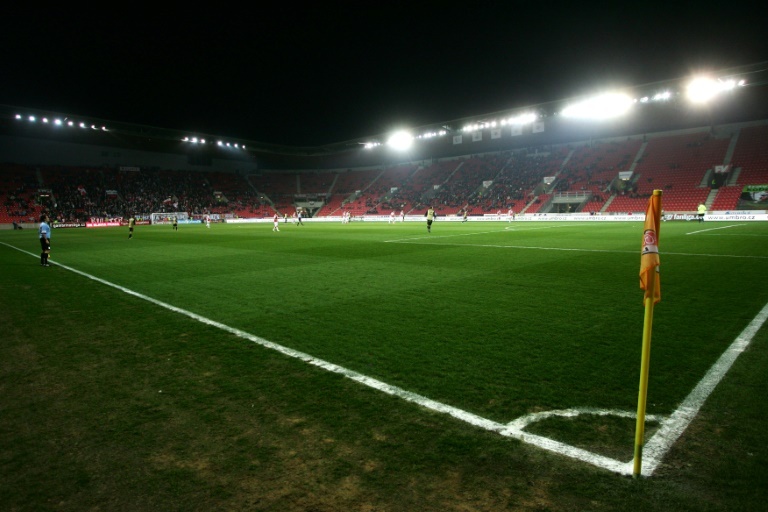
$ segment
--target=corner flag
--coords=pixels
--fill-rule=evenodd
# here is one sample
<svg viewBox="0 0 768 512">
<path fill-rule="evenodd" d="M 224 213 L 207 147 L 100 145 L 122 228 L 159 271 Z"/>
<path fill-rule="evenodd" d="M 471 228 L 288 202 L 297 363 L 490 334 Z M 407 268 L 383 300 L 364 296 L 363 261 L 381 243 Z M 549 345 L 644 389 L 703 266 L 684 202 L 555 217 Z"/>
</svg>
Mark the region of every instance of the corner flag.
<svg viewBox="0 0 768 512">
<path fill-rule="evenodd" d="M 658 269 L 660 263 L 658 247 L 662 190 L 654 190 L 647 207 L 641 248 L 640 287 L 645 290 L 644 300 L 645 308 L 641 357 L 640 380 L 638 398 L 633 465 L 633 477 L 637 478 L 641 475 L 645 420 L 647 400 L 647 394 L 654 305 L 660 301 L 660 280 Z"/>
<path fill-rule="evenodd" d="M 660 302 L 660 278 L 658 269 L 660 262 L 658 245 L 661 209 L 661 190 L 655 190 L 647 205 L 641 250 L 640 281 L 640 288 L 646 291 L 643 299 L 648 299 L 653 292 L 654 304 Z M 653 286 L 649 286 L 651 277 L 654 279 Z"/>
</svg>

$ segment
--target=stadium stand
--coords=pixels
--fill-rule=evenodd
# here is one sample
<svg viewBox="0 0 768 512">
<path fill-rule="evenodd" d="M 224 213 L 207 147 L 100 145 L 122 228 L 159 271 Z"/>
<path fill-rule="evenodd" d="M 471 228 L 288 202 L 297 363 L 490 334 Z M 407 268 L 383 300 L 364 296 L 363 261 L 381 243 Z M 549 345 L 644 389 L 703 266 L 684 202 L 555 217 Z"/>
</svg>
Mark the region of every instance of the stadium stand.
<svg viewBox="0 0 768 512">
<path fill-rule="evenodd" d="M 710 191 L 705 181 L 707 174 L 714 166 L 723 164 L 731 138 L 715 138 L 707 130 L 693 133 L 660 137 L 650 139 L 645 148 L 639 155 L 632 177 L 621 189 L 616 189 L 616 196 L 607 209 L 608 212 L 640 212 L 654 189 L 661 189 L 664 193 L 664 205 L 666 211 L 694 211 L 699 203 L 705 202 Z"/>
<path fill-rule="evenodd" d="M 211 170 L 204 171 L 102 166 L 28 165 L 7 162 L 0 166 L 0 223 L 35 223 L 42 211 L 50 212 L 58 222 L 76 222 L 95 217 L 125 217 L 138 212 L 188 211 L 191 215 L 210 213 L 241 217 L 271 217 L 275 211 L 291 216 L 301 200 L 316 199 L 321 206 L 315 216 L 338 216 L 346 210 L 354 216 L 400 214 L 421 215 L 432 204 L 440 215 L 458 215 L 465 210 L 471 215 L 506 213 L 510 208 L 516 213 L 538 213 L 554 211 L 582 211 L 607 213 L 642 212 L 653 189 L 663 189 L 666 212 L 693 212 L 699 203 L 709 201 L 709 210 L 732 210 L 738 207 L 744 185 L 768 185 L 768 123 L 758 122 L 716 131 L 712 127 L 575 142 L 423 160 L 363 168 L 264 171 L 249 174 Z M 563 197 L 571 201 L 567 210 L 560 209 Z M 619 173 L 625 173 L 630 179 L 620 179 Z"/>
<path fill-rule="evenodd" d="M 768 184 L 768 125 L 741 128 L 738 140 L 732 159 L 732 167 L 738 174 L 737 178 L 740 185 L 761 184 Z"/>
</svg>

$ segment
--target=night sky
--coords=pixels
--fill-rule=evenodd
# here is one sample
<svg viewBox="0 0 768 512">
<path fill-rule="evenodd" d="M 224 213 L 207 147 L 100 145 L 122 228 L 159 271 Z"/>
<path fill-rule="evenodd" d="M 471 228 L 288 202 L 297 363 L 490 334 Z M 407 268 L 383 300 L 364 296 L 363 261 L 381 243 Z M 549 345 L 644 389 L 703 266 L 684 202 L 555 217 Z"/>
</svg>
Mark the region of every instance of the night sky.
<svg viewBox="0 0 768 512">
<path fill-rule="evenodd" d="M 768 60 L 768 37 L 764 32 L 764 18 L 758 8 L 723 2 L 714 12 L 705 2 L 628 3 L 624 2 L 391 2 L 319 2 L 309 7 L 292 2 L 190 5 L 184 9 L 159 8 L 153 12 L 123 3 L 109 4 L 109 11 L 82 11 L 88 14 L 57 8 L 5 13 L 1 22 L 2 56 L 1 104 L 292 146 L 314 146 L 370 136 L 401 127 L 413 127 L 556 100 L 585 93 L 610 85 L 636 85 L 682 77 L 696 71 L 743 65 Z"/>
</svg>

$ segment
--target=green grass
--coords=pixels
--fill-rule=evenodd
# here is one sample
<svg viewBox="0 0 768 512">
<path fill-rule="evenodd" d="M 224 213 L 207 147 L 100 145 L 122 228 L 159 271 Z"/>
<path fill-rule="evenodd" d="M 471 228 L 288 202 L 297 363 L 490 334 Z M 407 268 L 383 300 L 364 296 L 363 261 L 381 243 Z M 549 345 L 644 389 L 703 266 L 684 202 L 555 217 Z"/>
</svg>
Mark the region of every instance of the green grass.
<svg viewBox="0 0 768 512">
<path fill-rule="evenodd" d="M 16 510 L 761 510 L 766 498 L 766 328 L 762 329 L 652 477 L 635 480 L 483 430 L 361 385 L 56 266 L 41 269 L 36 259 L 9 246 L 37 254 L 38 244 L 33 231 L 0 231 L 0 316 L 4 332 L 0 355 L 0 503 Z M 372 223 L 284 225 L 274 234 L 270 224 L 195 226 L 138 226 L 131 241 L 126 229 L 58 230 L 53 233 L 53 261 L 212 320 L 502 424 L 534 412 L 583 407 L 634 412 L 637 401 L 643 310 L 638 278 L 642 223 L 436 223 L 430 236 L 421 222 L 393 225 Z M 767 302 L 768 225 L 666 222 L 660 232 L 662 300 L 655 310 L 647 413 L 670 415 Z M 537 423 L 529 431 L 621 460 L 632 458 L 634 421 L 611 416 L 583 416 Z"/>
</svg>

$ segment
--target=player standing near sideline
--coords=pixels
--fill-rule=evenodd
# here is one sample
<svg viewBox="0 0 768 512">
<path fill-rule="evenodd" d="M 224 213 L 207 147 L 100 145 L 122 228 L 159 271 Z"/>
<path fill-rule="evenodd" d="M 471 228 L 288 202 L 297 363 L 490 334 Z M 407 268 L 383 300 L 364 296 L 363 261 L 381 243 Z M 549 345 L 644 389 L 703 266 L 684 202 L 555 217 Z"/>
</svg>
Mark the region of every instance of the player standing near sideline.
<svg viewBox="0 0 768 512">
<path fill-rule="evenodd" d="M 210 215 L 205 215 L 205 219 L 204 217 L 205 223 L 207 228 L 210 228 Z"/>
<path fill-rule="evenodd" d="M 388 222 L 390 224 L 394 224 L 395 222 L 395 210 L 391 211 L 390 216 Z"/>
<path fill-rule="evenodd" d="M 512 207 L 508 211 L 508 222 L 512 222 L 513 219 L 514 221 L 515 213 Z"/>
<path fill-rule="evenodd" d="M 178 220 L 176 216 L 173 216 L 172 218 L 172 222 L 173 230 L 176 231 L 178 230 Z"/>
<path fill-rule="evenodd" d="M 431 233 L 431 228 L 432 224 L 436 217 L 436 215 L 435 211 L 432 206 L 430 206 L 425 214 L 425 215 L 427 219 L 427 228 L 429 233 Z"/>
<path fill-rule="evenodd" d="M 405 217 L 405 213 L 404 209 L 401 209 L 400 216 L 401 218 L 401 222 L 404 222 Z"/>
<path fill-rule="evenodd" d="M 280 217 L 278 212 L 275 212 L 274 216 L 273 217 L 273 231 L 279 232 L 279 223 Z"/>
<path fill-rule="evenodd" d="M 703 202 L 698 205 L 697 211 L 698 213 L 698 221 L 699 223 L 704 221 L 705 216 L 707 209 Z"/>
<path fill-rule="evenodd" d="M 129 237 L 127 238 L 131 239 L 133 236 L 134 229 L 136 221 L 135 216 L 131 215 L 128 222 L 129 230 Z"/>
<path fill-rule="evenodd" d="M 50 266 L 48 262 L 49 255 L 51 248 L 50 242 L 51 234 L 51 229 L 48 223 L 48 217 L 46 214 L 42 214 L 40 218 L 40 223 L 38 231 L 41 246 L 40 265 L 46 267 Z"/>
<path fill-rule="evenodd" d="M 467 222 L 468 215 L 468 211 L 466 208 L 463 210 L 463 214 L 462 223 Z"/>
</svg>

